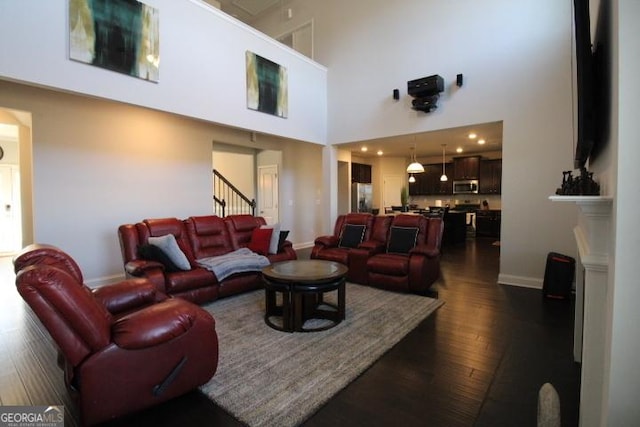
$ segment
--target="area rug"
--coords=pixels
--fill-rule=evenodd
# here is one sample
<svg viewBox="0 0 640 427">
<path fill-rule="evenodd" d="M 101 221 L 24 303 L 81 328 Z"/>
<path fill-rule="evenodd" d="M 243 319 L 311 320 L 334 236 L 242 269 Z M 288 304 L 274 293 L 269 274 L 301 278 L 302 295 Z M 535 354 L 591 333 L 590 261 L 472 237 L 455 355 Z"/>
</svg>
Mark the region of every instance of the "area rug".
<svg viewBox="0 0 640 427">
<path fill-rule="evenodd" d="M 213 378 L 200 389 L 203 393 L 238 419 L 250 426 L 295 426 L 304 421 L 336 393 L 346 386 L 444 302 L 427 297 L 395 293 L 353 284 L 347 284 L 346 299 L 346 320 L 326 331 L 306 333 L 287 333 L 274 330 L 264 323 L 264 291 L 257 291 L 219 300 L 203 307 L 214 315 L 219 342 L 219 367 Z M 331 294 L 325 300 L 331 301 Z"/>
</svg>

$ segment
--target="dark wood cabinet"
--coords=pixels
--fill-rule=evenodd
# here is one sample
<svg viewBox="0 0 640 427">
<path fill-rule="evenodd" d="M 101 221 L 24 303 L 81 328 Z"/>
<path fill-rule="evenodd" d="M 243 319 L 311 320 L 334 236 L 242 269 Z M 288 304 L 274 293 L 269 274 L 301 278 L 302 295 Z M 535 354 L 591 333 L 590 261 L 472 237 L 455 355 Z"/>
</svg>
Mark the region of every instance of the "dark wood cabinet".
<svg viewBox="0 0 640 427">
<path fill-rule="evenodd" d="M 484 194 L 501 194 L 502 166 L 502 159 L 494 159 L 490 160 L 482 160 L 480 164 L 479 193 Z"/>
<path fill-rule="evenodd" d="M 485 237 L 500 238 L 501 222 L 501 210 L 476 210 L 476 237 Z"/>
<path fill-rule="evenodd" d="M 453 164 L 454 168 L 453 179 L 457 180 L 472 179 L 479 179 L 480 156 L 469 156 L 467 157 L 459 157 L 453 159 Z"/>
<path fill-rule="evenodd" d="M 439 180 L 442 174 L 442 164 L 429 164 L 423 165 L 425 169 L 425 173 L 413 174 L 413 175 L 417 182 L 409 184 L 409 195 L 451 195 L 453 188 L 451 177 L 453 170 L 453 166 L 450 162 L 445 165 L 445 171 L 450 180 L 443 182 Z"/>
<path fill-rule="evenodd" d="M 365 164 L 355 163 L 351 163 L 352 182 L 361 183 L 372 183 L 372 174 L 371 165 Z"/>
</svg>

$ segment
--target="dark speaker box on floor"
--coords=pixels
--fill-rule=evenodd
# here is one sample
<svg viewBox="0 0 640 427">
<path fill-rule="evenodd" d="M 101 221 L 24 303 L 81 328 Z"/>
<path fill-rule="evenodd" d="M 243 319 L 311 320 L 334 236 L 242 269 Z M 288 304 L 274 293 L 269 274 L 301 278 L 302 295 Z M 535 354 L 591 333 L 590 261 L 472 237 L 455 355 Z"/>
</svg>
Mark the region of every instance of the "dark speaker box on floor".
<svg viewBox="0 0 640 427">
<path fill-rule="evenodd" d="M 543 287 L 543 296 L 548 298 L 565 300 L 570 298 L 575 271 L 575 259 L 571 257 L 554 252 L 550 252 L 547 256 Z"/>
</svg>

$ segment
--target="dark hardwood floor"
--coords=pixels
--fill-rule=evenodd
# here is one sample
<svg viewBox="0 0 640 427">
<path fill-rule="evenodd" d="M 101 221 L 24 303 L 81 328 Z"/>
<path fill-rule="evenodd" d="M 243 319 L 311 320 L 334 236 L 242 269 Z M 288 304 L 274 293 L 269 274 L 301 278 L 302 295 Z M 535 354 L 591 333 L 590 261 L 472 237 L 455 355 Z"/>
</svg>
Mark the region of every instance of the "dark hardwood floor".
<svg viewBox="0 0 640 427">
<path fill-rule="evenodd" d="M 500 248 L 490 239 L 468 239 L 466 243 L 444 249 L 442 260 L 442 276 L 432 288 L 445 304 L 305 422 L 304 426 L 536 426 L 537 392 L 544 382 L 551 382 L 560 394 L 563 426 L 578 426 L 579 382 L 580 368 L 572 359 L 573 303 L 543 300 L 541 291 L 498 285 L 497 280 Z M 78 425 L 76 412 L 63 384 L 62 374 L 56 365 L 56 355 L 46 332 L 16 292 L 9 258 L 0 258 L 0 405 L 65 405 L 65 425 Z M 157 407 L 111 422 L 110 426 L 237 426 L 241 424 L 198 392 L 194 391 Z M 300 258 L 308 258 L 309 250 L 299 251 Z"/>
</svg>

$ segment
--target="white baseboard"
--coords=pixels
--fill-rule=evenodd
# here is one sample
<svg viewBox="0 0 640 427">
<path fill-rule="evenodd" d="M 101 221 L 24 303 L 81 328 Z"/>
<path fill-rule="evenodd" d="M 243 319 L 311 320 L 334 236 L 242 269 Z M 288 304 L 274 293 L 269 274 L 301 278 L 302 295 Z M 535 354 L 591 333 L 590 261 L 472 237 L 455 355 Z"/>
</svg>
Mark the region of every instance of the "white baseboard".
<svg viewBox="0 0 640 427">
<path fill-rule="evenodd" d="M 311 248 L 314 246 L 314 242 L 305 242 L 301 243 L 297 243 L 292 245 L 295 250 L 297 250 Z"/>
<path fill-rule="evenodd" d="M 85 285 L 91 288 L 96 288 L 101 286 L 113 284 L 122 281 L 126 279 L 126 277 L 123 272 L 123 274 L 113 275 L 90 279 L 85 281 Z"/>
<path fill-rule="evenodd" d="M 542 289 L 543 285 L 543 278 L 536 278 L 503 274 L 499 274 L 498 279 L 498 283 L 506 285 L 537 289 Z"/>
</svg>

